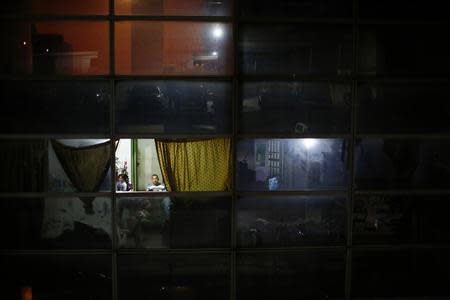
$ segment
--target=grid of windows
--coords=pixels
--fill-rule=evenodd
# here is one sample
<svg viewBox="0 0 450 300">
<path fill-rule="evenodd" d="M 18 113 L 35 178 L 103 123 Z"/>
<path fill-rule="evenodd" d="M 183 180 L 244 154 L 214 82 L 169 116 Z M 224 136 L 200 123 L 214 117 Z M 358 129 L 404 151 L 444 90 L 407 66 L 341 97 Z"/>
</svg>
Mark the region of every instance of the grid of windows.
<svg viewBox="0 0 450 300">
<path fill-rule="evenodd" d="M 160 1 L 118 0 L 74 1 L 61 6 L 54 1 L 23 0 L 2 4 L 0 36 L 4 44 L 0 50 L 1 130 L 0 231 L 3 238 L 0 259 L 7 279 L 0 284 L 6 298 L 89 299 L 334 299 L 443 299 L 450 296 L 445 280 L 450 277 L 448 208 L 450 189 L 450 145 L 449 44 L 443 41 L 449 35 L 448 10 L 420 1 L 298 0 L 262 1 L 164 0 Z M 120 170 L 129 172 L 134 191 L 121 192 L 116 179 Z M 153 173 L 164 179 L 167 191 L 149 192 Z M 129 166 L 119 163 L 117 156 L 126 143 Z"/>
</svg>

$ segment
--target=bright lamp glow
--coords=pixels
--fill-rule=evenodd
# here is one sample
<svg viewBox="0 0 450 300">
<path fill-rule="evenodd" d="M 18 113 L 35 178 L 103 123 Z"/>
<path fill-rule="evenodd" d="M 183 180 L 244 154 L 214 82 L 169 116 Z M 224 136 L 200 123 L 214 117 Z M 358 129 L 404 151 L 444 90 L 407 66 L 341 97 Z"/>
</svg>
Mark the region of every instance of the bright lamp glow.
<svg viewBox="0 0 450 300">
<path fill-rule="evenodd" d="M 306 149 L 310 149 L 314 147 L 317 144 L 317 140 L 315 139 L 307 138 L 302 140 L 303 144 Z"/>
<path fill-rule="evenodd" d="M 214 56 L 218 56 L 218 52 L 217 51 L 213 51 L 212 54 Z"/>
<path fill-rule="evenodd" d="M 218 26 L 214 27 L 214 28 L 212 32 L 213 37 L 216 38 L 221 38 L 223 36 L 224 32 L 222 28 Z"/>
</svg>

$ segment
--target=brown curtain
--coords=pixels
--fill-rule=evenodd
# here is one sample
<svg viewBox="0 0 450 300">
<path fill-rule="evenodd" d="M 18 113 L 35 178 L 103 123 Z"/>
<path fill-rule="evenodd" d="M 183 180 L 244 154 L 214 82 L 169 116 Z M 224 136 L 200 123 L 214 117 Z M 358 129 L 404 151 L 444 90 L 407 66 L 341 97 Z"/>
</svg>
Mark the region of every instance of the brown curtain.
<svg viewBox="0 0 450 300">
<path fill-rule="evenodd" d="M 57 141 L 52 140 L 52 144 L 59 161 L 68 177 L 77 190 L 81 192 L 97 192 L 110 166 L 111 160 L 111 152 L 110 141 L 107 142 L 91 146 L 77 148 L 64 145 Z M 86 213 L 92 214 L 93 210 L 92 203 L 94 199 L 93 197 L 84 197 L 80 198 L 83 202 Z"/>
<path fill-rule="evenodd" d="M 47 155 L 47 145 L 45 141 L 41 140 L 2 140 L 0 143 L 0 161 L 1 169 L 0 192 L 40 192 L 44 190 L 45 186 L 47 173 L 46 169 Z"/>
<path fill-rule="evenodd" d="M 164 182 L 168 191 L 228 191 L 231 187 L 231 165 L 232 161 L 231 146 L 231 142 L 229 138 L 219 138 L 217 139 L 187 140 L 156 140 L 156 148 Z"/>
</svg>

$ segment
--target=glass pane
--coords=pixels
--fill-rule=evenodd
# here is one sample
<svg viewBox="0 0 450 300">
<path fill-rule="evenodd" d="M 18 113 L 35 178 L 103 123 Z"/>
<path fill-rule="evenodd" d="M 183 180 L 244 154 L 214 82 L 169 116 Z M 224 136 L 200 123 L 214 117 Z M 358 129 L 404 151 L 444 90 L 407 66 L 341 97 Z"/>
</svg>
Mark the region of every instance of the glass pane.
<svg viewBox="0 0 450 300">
<path fill-rule="evenodd" d="M 248 82 L 243 84 L 243 94 L 241 102 L 240 131 L 246 133 L 347 133 L 350 129 L 351 88 L 350 84 L 299 82 Z"/>
<path fill-rule="evenodd" d="M 118 198 L 117 217 L 119 224 L 119 246 L 125 248 L 197 248 L 204 247 L 209 248 L 229 246 L 230 234 L 230 207 L 231 199 L 224 197 L 219 198 L 165 197 L 154 197 L 150 198 Z"/>
<path fill-rule="evenodd" d="M 366 133 L 443 133 L 450 132 L 450 124 L 448 120 L 450 116 L 450 94 L 448 90 L 448 85 L 430 84 L 420 84 L 414 83 L 406 84 L 388 84 L 364 83 L 359 86 L 358 95 L 358 131 Z"/>
<path fill-rule="evenodd" d="M 51 15 L 55 14 L 60 15 L 103 15 L 108 14 L 108 0 L 99 0 L 77 1 L 40 0 L 2 0 L 2 11 L 6 13 L 42 14 L 47 15 Z"/>
<path fill-rule="evenodd" d="M 238 226 L 238 243 L 240 247 L 275 247 L 298 246 L 306 244 L 326 244 L 343 242 L 345 238 L 346 218 L 345 198 L 329 197 L 301 197 L 297 196 L 269 197 L 248 197 L 239 199 L 237 216 Z"/>
<path fill-rule="evenodd" d="M 0 231 L 3 238 L 3 249 L 36 249 L 71 248 L 75 249 L 106 248 L 111 248 L 111 202 L 110 198 L 94 197 L 72 197 L 68 198 L 14 198 L 0 199 L 0 210 L 5 212 L 0 220 Z M 84 205 L 90 202 L 93 208 L 93 214 L 87 212 Z"/>
<path fill-rule="evenodd" d="M 284 17 L 304 17 L 308 18 L 323 17 L 351 17 L 352 13 L 352 0 L 281 0 L 276 2 L 269 0 L 254 1 L 252 0 L 242 0 L 240 4 L 241 8 L 241 15 L 245 16 Z"/>
<path fill-rule="evenodd" d="M 107 74 L 109 70 L 109 35 L 108 22 L 92 21 L 47 21 L 32 23 L 11 23 L 3 24 L 0 28 L 0 36 L 5 46 L 0 48 L 0 74 L 41 74 L 50 75 L 54 74 L 73 75 L 90 75 Z"/>
<path fill-rule="evenodd" d="M 132 191 L 161 192 L 214 192 L 225 192 L 231 190 L 231 175 L 233 159 L 232 147 L 230 138 L 199 138 L 193 139 L 149 139 L 127 140 L 122 139 L 119 145 L 130 145 L 116 151 L 116 168 L 117 172 L 116 191 L 120 193 L 126 193 Z M 129 175 L 128 161 L 131 156 L 130 166 L 134 166 L 134 174 Z M 133 187 L 130 189 L 130 182 Z"/>
<path fill-rule="evenodd" d="M 4 122 L 0 132 L 5 133 L 109 133 L 109 102 L 111 96 L 107 82 L 76 81 L 2 81 L 0 85 L 2 103 L 3 108 L 0 112 L 0 117 Z"/>
<path fill-rule="evenodd" d="M 112 298 L 111 261 L 111 257 L 104 255 L 63 255 L 54 254 L 50 255 L 22 255 L 0 256 L 2 279 L 0 285 L 3 299 L 46 299 L 50 300 L 71 299 L 89 299 L 108 300 Z"/>
<path fill-rule="evenodd" d="M 398 0 L 394 1 L 386 0 L 366 0 L 364 1 L 359 1 L 360 17 L 366 18 L 385 19 L 408 19 L 427 20 L 448 19 L 450 15 L 446 5 L 447 1 L 437 0 Z"/>
<path fill-rule="evenodd" d="M 173 0 L 151 1 L 145 0 L 137 0 L 133 1 L 127 0 L 115 0 L 115 13 L 121 15 L 141 15 L 164 16 L 228 16 L 231 14 L 232 6 L 232 0 L 223 0 L 219 1 L 213 0 L 185 0 L 181 1 Z"/>
<path fill-rule="evenodd" d="M 381 188 L 448 188 L 450 184 L 447 179 L 450 177 L 450 140 L 414 140 L 408 139 L 404 140 L 384 139 L 363 139 L 357 141 L 355 152 L 355 179 L 356 187 L 360 189 Z"/>
<path fill-rule="evenodd" d="M 325 75 L 350 75 L 352 68 L 352 31 L 351 26 L 343 26 L 335 25 L 331 27 L 322 25 L 311 26 L 299 25 L 243 25 L 240 34 L 240 69 L 242 73 L 252 75 L 269 74 L 292 75 L 312 75 L 316 74 Z"/>
<path fill-rule="evenodd" d="M 359 49 L 359 73 L 362 75 L 374 75 L 413 76 L 425 75 L 446 76 L 450 67 L 450 58 L 448 54 L 450 51 L 450 44 L 441 42 L 450 34 L 450 27 L 446 25 L 379 25 L 377 26 L 363 26 L 360 28 Z"/>
<path fill-rule="evenodd" d="M 51 192 L 105 192 L 111 190 L 111 146 L 109 140 L 93 139 L 64 139 L 60 140 L 52 140 L 48 142 L 48 190 Z M 85 209 L 92 211 L 90 206 Z"/>
<path fill-rule="evenodd" d="M 174 81 L 136 81 L 132 82 L 118 82 L 116 93 L 117 100 L 118 122 L 117 132 L 135 133 L 139 132 L 146 133 L 231 133 L 231 84 L 222 82 Z"/>
<path fill-rule="evenodd" d="M 299 254 L 288 255 L 284 254 L 262 255 L 254 254 L 238 255 L 237 260 L 237 291 L 238 299 L 247 300 L 265 299 L 266 300 L 323 299 L 344 299 L 345 257 L 344 252 L 319 251 L 309 251 Z"/>
<path fill-rule="evenodd" d="M 450 262 L 448 254 L 448 250 L 442 250 L 435 249 L 431 250 L 360 250 L 354 250 L 353 255 L 352 288 L 352 296 L 357 299 L 448 299 L 450 292 L 448 288 L 448 278 L 450 278 Z"/>
<path fill-rule="evenodd" d="M 422 195 L 418 196 L 406 195 L 396 196 L 376 195 L 371 195 L 357 196 L 354 203 L 353 226 L 353 241 L 360 243 L 388 243 L 411 242 L 450 242 L 450 225 L 447 219 L 447 213 L 450 208 L 449 196 L 442 196 Z"/>
<path fill-rule="evenodd" d="M 346 189 L 346 185 L 348 173 L 348 145 L 346 141 L 341 139 L 315 139 L 308 138 L 304 139 L 249 139 L 237 141 L 237 175 L 236 182 L 239 190 L 315 190 L 333 189 L 340 190 Z"/>
<path fill-rule="evenodd" d="M 157 21 L 124 21 L 115 23 L 116 37 L 116 70 L 118 74 L 178 75 L 231 75 L 233 70 L 232 39 L 232 29 L 229 23 Z"/>
<path fill-rule="evenodd" d="M 198 254 L 180 255 L 165 255 L 153 254 L 148 256 L 138 255 L 122 255 L 118 257 L 119 297 L 120 300 L 163 299 L 229 299 L 229 257 L 225 255 L 202 255 Z"/>
<path fill-rule="evenodd" d="M 47 143 L 42 140 L 6 140 L 4 139 L 0 141 L 0 164 L 3 170 L 0 174 L 0 192 L 41 192 L 45 190 L 47 170 L 47 156 L 48 150 Z"/>
</svg>

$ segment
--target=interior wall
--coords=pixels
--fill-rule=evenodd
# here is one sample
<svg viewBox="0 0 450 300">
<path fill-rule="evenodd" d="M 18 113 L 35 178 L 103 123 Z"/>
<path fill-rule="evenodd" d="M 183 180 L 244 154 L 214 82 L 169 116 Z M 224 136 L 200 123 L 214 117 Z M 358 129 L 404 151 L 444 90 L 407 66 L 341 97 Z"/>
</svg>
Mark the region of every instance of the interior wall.
<svg viewBox="0 0 450 300">
<path fill-rule="evenodd" d="M 150 183 L 152 173 L 153 174 L 157 174 L 162 182 L 162 176 L 157 156 L 155 141 L 154 139 L 140 139 L 137 143 L 137 161 L 136 163 L 137 167 L 137 171 L 138 185 L 135 190 L 145 191 L 148 183 Z"/>
</svg>

